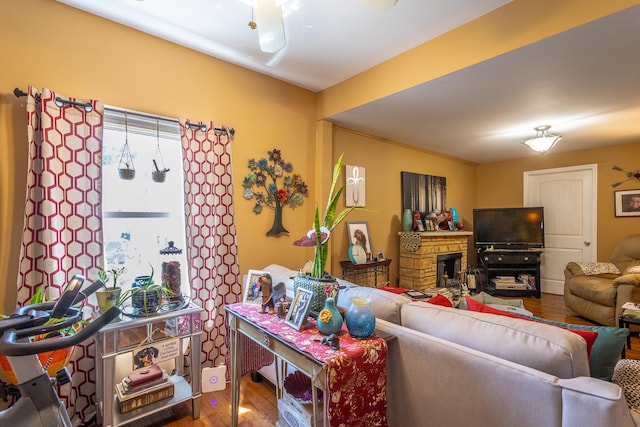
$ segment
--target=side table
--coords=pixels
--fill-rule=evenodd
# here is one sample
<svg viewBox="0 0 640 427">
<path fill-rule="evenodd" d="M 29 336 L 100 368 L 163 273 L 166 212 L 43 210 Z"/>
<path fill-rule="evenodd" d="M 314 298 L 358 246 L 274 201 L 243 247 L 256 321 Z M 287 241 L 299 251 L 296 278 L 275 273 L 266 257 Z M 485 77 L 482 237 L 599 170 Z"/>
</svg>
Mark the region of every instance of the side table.
<svg viewBox="0 0 640 427">
<path fill-rule="evenodd" d="M 133 318 L 122 315 L 122 319 L 111 323 L 101 329 L 94 337 L 96 349 L 96 410 L 100 424 L 105 427 L 121 425 L 146 417 L 150 414 L 188 400 L 192 402 L 192 419 L 199 419 L 201 390 L 200 368 L 201 328 L 201 318 L 202 308 L 193 303 L 189 303 L 183 308 L 159 313 L 148 317 Z M 191 379 L 190 384 L 183 376 L 182 349 L 175 359 L 175 375 L 170 376 L 175 388 L 174 396 L 169 399 L 164 399 L 123 414 L 117 409 L 114 385 L 123 378 L 116 378 L 116 360 L 127 357 L 132 350 L 140 346 L 141 342 L 146 337 L 145 343 L 152 343 L 174 338 L 189 342 L 190 352 Z"/>
<path fill-rule="evenodd" d="M 632 324 L 636 325 L 640 325 L 640 305 L 632 302 L 626 302 L 622 307 L 621 311 L 618 317 L 618 324 L 620 328 L 628 328 Z M 629 334 L 627 338 L 626 348 L 631 349 L 631 339 Z M 626 351 L 623 346 L 622 358 L 626 358 Z"/>
<path fill-rule="evenodd" d="M 355 264 L 348 260 L 346 261 L 340 261 L 343 279 L 350 281 L 360 286 L 373 287 L 377 288 L 381 286 L 385 286 L 389 285 L 389 266 L 392 260 L 390 259 L 386 259 L 382 261 L 372 261 L 361 264 Z M 385 282 L 380 282 L 378 278 L 382 278 Z"/>
</svg>

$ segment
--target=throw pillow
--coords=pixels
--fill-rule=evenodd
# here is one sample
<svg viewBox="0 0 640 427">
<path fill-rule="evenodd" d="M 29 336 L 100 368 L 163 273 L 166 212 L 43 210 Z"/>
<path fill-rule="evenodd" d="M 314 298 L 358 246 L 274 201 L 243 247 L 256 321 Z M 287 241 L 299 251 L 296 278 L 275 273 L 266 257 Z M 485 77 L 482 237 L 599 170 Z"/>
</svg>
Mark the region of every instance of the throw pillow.
<svg viewBox="0 0 640 427">
<path fill-rule="evenodd" d="M 538 321 L 562 327 L 592 331 L 599 333 L 591 349 L 590 362 L 590 371 L 592 377 L 601 379 L 610 382 L 622 350 L 626 344 L 626 340 L 629 333 L 629 328 L 622 328 L 603 326 L 577 325 L 558 322 L 533 316 L 531 318 Z"/>
<path fill-rule="evenodd" d="M 621 276 L 614 279 L 613 282 L 614 286 L 622 285 L 627 284 L 625 285 L 639 286 L 640 284 L 640 274 L 626 274 Z"/>
<path fill-rule="evenodd" d="M 640 265 L 634 265 L 628 268 L 627 268 L 624 274 L 640 274 Z"/>
<path fill-rule="evenodd" d="M 629 407 L 635 410 L 640 410 L 640 360 L 621 359 L 617 364 L 612 377 L 612 381 L 622 388 Z"/>
<path fill-rule="evenodd" d="M 439 294 L 434 297 L 426 301 L 427 302 L 431 304 L 448 307 L 453 307 L 453 305 L 449 299 L 444 296 L 440 294 Z"/>
<path fill-rule="evenodd" d="M 469 297 L 466 297 L 467 306 L 470 311 L 474 311 L 488 313 L 530 321 L 536 321 L 534 319 L 499 310 L 493 308 L 478 302 Z M 578 335 L 585 339 L 587 347 L 587 357 L 590 358 L 591 351 L 598 334 L 597 332 L 565 327 L 563 328 Z"/>
<path fill-rule="evenodd" d="M 619 270 L 613 263 L 607 262 L 576 262 L 580 267 L 585 275 L 613 274 L 620 274 Z"/>
</svg>

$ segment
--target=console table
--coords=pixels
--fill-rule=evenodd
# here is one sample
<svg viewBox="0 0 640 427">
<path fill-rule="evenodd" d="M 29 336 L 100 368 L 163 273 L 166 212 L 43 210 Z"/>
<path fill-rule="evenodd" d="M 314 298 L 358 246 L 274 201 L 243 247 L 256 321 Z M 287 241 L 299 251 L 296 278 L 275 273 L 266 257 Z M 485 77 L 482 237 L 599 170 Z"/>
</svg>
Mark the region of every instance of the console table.
<svg viewBox="0 0 640 427">
<path fill-rule="evenodd" d="M 260 314 L 258 305 L 239 303 L 225 306 L 229 328 L 229 350 L 231 386 L 231 426 L 237 427 L 240 395 L 240 383 L 242 356 L 243 352 L 241 334 L 272 352 L 276 358 L 276 397 L 281 398 L 284 392 L 283 387 L 286 364 L 290 364 L 312 379 L 313 425 L 317 427 L 319 411 L 323 411 L 323 425 L 351 425 L 357 422 L 368 425 L 386 426 L 386 360 L 387 348 L 385 340 L 374 335 L 364 340 L 357 340 L 349 336 L 345 326 L 340 334 L 340 350 L 332 350 L 318 341 L 322 337 L 311 320 L 303 331 L 297 331 L 275 315 Z M 318 406 L 318 391 L 323 390 L 322 410 Z M 333 392 L 344 397 L 333 401 L 330 397 Z M 372 352 L 378 353 L 374 358 Z"/>
<path fill-rule="evenodd" d="M 94 337 L 96 349 L 96 405 L 98 420 L 105 427 L 121 425 L 143 418 L 151 414 L 188 400 L 192 402 L 192 419 L 199 419 L 201 390 L 200 366 L 201 346 L 201 314 L 204 310 L 193 303 L 188 303 L 184 308 L 162 312 L 147 317 L 133 318 L 122 315 L 120 321 L 115 321 L 102 328 Z M 121 414 L 115 405 L 115 384 L 123 378 L 116 378 L 116 360 L 121 358 L 126 359 L 133 350 L 140 346 L 142 339 L 146 344 L 176 338 L 180 338 L 181 350 L 183 341 L 188 341 L 190 348 L 191 384 L 184 378 L 182 352 L 175 358 L 175 374 L 169 378 L 174 383 L 175 391 L 173 397 L 159 401 L 124 414 Z"/>
</svg>

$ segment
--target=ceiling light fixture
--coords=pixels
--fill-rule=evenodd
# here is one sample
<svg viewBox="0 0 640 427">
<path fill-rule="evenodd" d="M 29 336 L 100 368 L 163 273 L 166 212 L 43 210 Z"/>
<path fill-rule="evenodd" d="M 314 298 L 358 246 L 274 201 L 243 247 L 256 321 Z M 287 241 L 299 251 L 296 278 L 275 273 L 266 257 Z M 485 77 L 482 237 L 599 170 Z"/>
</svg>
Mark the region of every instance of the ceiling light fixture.
<svg viewBox="0 0 640 427">
<path fill-rule="evenodd" d="M 360 0 L 361 2 L 374 9 L 380 12 L 383 12 L 393 7 L 399 1 L 397 0 Z"/>
<path fill-rule="evenodd" d="M 536 132 L 535 136 L 521 143 L 527 146 L 532 150 L 541 154 L 545 153 L 553 147 L 557 142 L 561 140 L 562 136 L 552 135 L 554 134 L 549 133 L 550 125 L 544 125 L 533 128 Z"/>
</svg>

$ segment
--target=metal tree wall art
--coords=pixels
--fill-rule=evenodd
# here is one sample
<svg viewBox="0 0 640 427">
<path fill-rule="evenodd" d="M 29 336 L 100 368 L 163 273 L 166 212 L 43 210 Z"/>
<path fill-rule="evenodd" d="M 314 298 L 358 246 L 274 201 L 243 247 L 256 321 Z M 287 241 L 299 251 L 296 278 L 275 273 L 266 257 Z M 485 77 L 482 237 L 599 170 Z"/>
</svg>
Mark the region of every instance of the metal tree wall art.
<svg viewBox="0 0 640 427">
<path fill-rule="evenodd" d="M 243 197 L 248 200 L 256 200 L 252 211 L 257 215 L 262 213 L 264 207 L 275 210 L 273 226 L 265 235 L 270 236 L 276 236 L 282 234 L 289 234 L 282 224 L 282 207 L 287 206 L 294 208 L 303 205 L 303 198 L 308 196 L 308 187 L 299 174 L 293 174 L 293 165 L 282 158 L 281 150 L 275 149 L 268 151 L 268 158 L 254 159 L 249 159 L 248 164 L 249 171 L 243 180 L 242 185 L 244 189 Z"/>
</svg>

